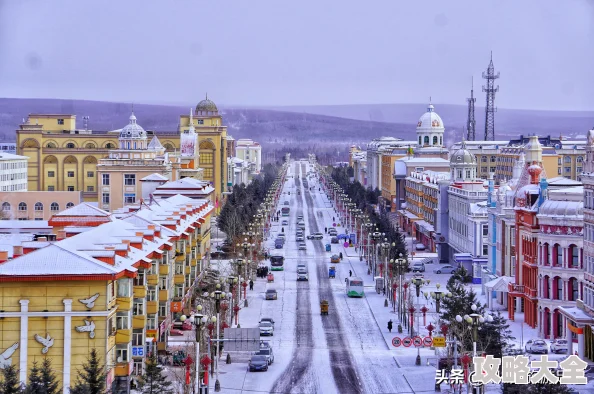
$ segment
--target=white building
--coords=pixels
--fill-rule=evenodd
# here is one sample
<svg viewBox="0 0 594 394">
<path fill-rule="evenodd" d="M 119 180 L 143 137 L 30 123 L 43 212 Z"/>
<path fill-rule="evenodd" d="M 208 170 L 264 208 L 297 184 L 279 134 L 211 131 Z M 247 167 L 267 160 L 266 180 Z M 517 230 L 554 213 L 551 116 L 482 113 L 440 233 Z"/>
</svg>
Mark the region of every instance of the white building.
<svg viewBox="0 0 594 394">
<path fill-rule="evenodd" d="M 442 120 L 439 115 L 435 112 L 433 104 L 429 104 L 426 112 L 422 115 L 417 124 L 417 128 L 416 130 L 419 148 L 426 147 L 443 147 L 444 145 L 443 140 L 445 128 Z"/>
<path fill-rule="evenodd" d="M 237 157 L 227 157 L 228 183 L 232 185 L 232 186 L 242 184 L 242 183 L 246 185 L 250 183 L 253 178 L 253 174 L 251 172 L 251 165 L 248 161 L 241 159 Z"/>
<path fill-rule="evenodd" d="M 259 174 L 262 168 L 262 158 L 261 145 L 258 143 L 250 139 L 238 139 L 235 146 L 236 153 L 235 157 L 236 157 L 248 163 L 252 178 L 255 175 Z"/>
<path fill-rule="evenodd" d="M 29 157 L 5 153 L 0 153 L 0 191 L 4 192 L 17 191 L 27 191 L 27 179 L 28 163 Z"/>
<path fill-rule="evenodd" d="M 476 158 L 466 148 L 464 143 L 460 148 L 452 154 L 450 161 L 452 182 L 448 189 L 448 206 L 449 214 L 448 237 L 451 255 L 450 261 L 455 264 L 463 266 L 473 274 L 473 283 L 480 283 L 482 274 L 482 266 L 487 265 L 488 249 L 488 208 L 487 204 L 488 190 L 485 186 L 483 181 L 476 178 L 477 164 Z"/>
<path fill-rule="evenodd" d="M 382 155 L 387 151 L 391 151 L 393 146 L 394 147 L 398 146 L 402 141 L 401 139 L 393 137 L 381 137 L 373 140 L 368 144 L 366 157 L 367 165 L 367 186 L 374 190 L 377 189 L 381 189 L 382 181 L 381 183 L 382 169 Z"/>
</svg>

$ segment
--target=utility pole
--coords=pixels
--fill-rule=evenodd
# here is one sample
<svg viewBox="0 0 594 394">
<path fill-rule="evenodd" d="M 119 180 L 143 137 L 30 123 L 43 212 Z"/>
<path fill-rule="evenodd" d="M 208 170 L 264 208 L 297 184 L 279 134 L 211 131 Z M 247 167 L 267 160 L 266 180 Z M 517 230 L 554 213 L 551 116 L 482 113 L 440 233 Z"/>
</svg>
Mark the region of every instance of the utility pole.
<svg viewBox="0 0 594 394">
<path fill-rule="evenodd" d="M 499 72 L 495 73 L 492 58 L 492 51 L 491 53 L 491 59 L 486 72 L 482 72 L 482 78 L 486 80 L 486 85 L 482 87 L 483 92 L 486 92 L 486 105 L 485 109 L 486 113 L 485 120 L 485 128 L 484 141 L 495 141 L 494 113 L 496 112 L 495 103 L 495 93 L 499 91 L 499 86 L 495 87 L 495 80 L 501 77 Z"/>
</svg>

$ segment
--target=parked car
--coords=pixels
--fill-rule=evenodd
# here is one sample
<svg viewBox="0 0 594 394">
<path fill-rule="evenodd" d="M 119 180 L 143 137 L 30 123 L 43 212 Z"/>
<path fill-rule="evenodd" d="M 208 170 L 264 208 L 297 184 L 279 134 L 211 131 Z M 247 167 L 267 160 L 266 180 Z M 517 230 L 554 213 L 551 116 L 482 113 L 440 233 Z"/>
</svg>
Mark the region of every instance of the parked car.
<svg viewBox="0 0 594 394">
<path fill-rule="evenodd" d="M 337 244 L 339 243 L 339 239 L 335 236 L 334 235 L 331 239 L 331 243 L 333 244 Z"/>
<path fill-rule="evenodd" d="M 555 339 L 551 342 L 550 347 L 551 354 L 552 353 L 556 353 L 567 352 L 568 350 L 568 343 L 566 339 Z"/>
<path fill-rule="evenodd" d="M 277 238 L 283 238 L 283 241 L 286 237 L 286 236 L 284 232 L 280 232 L 279 234 L 278 232 Z"/>
<path fill-rule="evenodd" d="M 319 233 L 314 233 L 307 236 L 307 240 L 308 239 L 318 240 L 323 239 L 324 235 L 323 234 L 318 232 Z"/>
<path fill-rule="evenodd" d="M 328 229 L 328 234 L 331 236 L 335 236 L 337 235 L 337 231 L 336 229 L 332 227 L 333 228 Z"/>
<path fill-rule="evenodd" d="M 262 348 L 255 354 L 265 356 L 267 360 L 269 365 L 273 363 L 274 361 L 274 354 L 272 348 L 268 347 L 269 348 Z"/>
<path fill-rule="evenodd" d="M 268 361 L 265 355 L 259 355 L 257 354 L 252 356 L 249 362 L 248 369 L 250 372 L 255 371 L 267 371 L 269 366 Z"/>
<path fill-rule="evenodd" d="M 261 318 L 261 319 L 259 323 L 267 322 L 272 324 L 273 328 L 275 323 L 275 322 L 272 318 L 268 317 L 265 317 Z"/>
<path fill-rule="evenodd" d="M 298 215 L 297 218 L 297 220 L 303 220 L 303 215 Z"/>
<path fill-rule="evenodd" d="M 298 250 L 307 250 L 306 243 L 302 242 L 300 244 L 299 242 Z"/>
<path fill-rule="evenodd" d="M 289 225 L 289 221 L 287 220 L 283 220 L 282 223 L 283 227 L 285 225 Z"/>
<path fill-rule="evenodd" d="M 548 352 L 548 348 L 545 341 L 540 339 L 536 339 L 534 340 L 530 340 L 526 343 L 525 347 L 525 351 L 528 353 L 540 353 L 547 354 Z"/>
<path fill-rule="evenodd" d="M 297 281 L 308 281 L 308 274 L 306 269 L 299 269 L 297 272 Z"/>
<path fill-rule="evenodd" d="M 424 263 L 414 263 L 412 267 L 412 272 L 425 272 L 425 267 Z"/>
<path fill-rule="evenodd" d="M 274 334 L 274 326 L 269 322 L 260 322 L 259 324 L 260 334 L 261 336 L 268 335 L 273 336 Z"/>
<path fill-rule="evenodd" d="M 416 272 L 415 274 L 414 272 L 413 279 L 424 279 L 424 274 L 420 272 Z"/>
<path fill-rule="evenodd" d="M 450 274 L 454 273 L 457 269 L 458 268 L 451 266 L 453 265 L 448 265 L 446 264 L 434 269 L 433 272 L 439 274 L 443 273 Z"/>
<path fill-rule="evenodd" d="M 277 291 L 274 289 L 268 289 L 266 292 L 265 299 L 268 300 L 277 300 L 278 296 Z"/>
<path fill-rule="evenodd" d="M 422 243 L 418 243 L 415 245 L 415 249 L 419 251 L 422 251 L 426 249 L 425 245 L 422 244 Z"/>
<path fill-rule="evenodd" d="M 280 241 L 275 241 L 275 248 L 278 249 L 282 249 L 284 245 L 284 242 Z"/>
</svg>

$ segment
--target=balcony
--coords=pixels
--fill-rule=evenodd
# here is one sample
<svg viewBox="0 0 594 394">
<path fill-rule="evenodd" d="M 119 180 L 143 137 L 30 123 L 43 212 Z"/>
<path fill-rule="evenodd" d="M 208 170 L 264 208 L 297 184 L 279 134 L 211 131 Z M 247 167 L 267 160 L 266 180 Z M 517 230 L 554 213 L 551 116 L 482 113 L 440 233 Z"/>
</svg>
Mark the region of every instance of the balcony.
<svg viewBox="0 0 594 394">
<path fill-rule="evenodd" d="M 185 275 L 183 274 L 176 274 L 174 277 L 174 284 L 184 284 L 185 282 Z"/>
<path fill-rule="evenodd" d="M 190 275 L 191 271 L 191 266 L 186 266 L 185 269 L 185 275 Z"/>
<path fill-rule="evenodd" d="M 198 263 L 198 259 L 190 259 L 190 266 L 193 267 L 197 266 Z"/>
<path fill-rule="evenodd" d="M 164 276 L 169 275 L 170 270 L 170 266 L 168 265 L 159 265 L 159 275 L 160 275 Z"/>
<path fill-rule="evenodd" d="M 147 301 L 146 306 L 148 315 L 149 314 L 156 314 L 158 311 L 158 301 Z"/>
<path fill-rule="evenodd" d="M 132 371 L 132 367 L 133 363 L 126 362 L 124 363 L 120 363 L 116 364 L 115 369 L 115 376 L 120 377 L 125 377 L 130 375 Z"/>
<path fill-rule="evenodd" d="M 133 288 L 133 292 L 134 298 L 145 298 L 147 293 L 147 287 L 145 286 L 134 286 Z"/>
<path fill-rule="evenodd" d="M 165 302 L 165 301 L 169 300 L 169 290 L 159 290 L 159 299 L 161 302 Z"/>
<path fill-rule="evenodd" d="M 156 274 L 151 274 L 147 275 L 147 284 L 152 286 L 156 286 L 158 283 L 158 275 Z"/>
<path fill-rule="evenodd" d="M 115 340 L 117 344 L 128 344 L 131 340 L 132 333 L 132 329 L 118 329 L 116 333 Z"/>
<path fill-rule="evenodd" d="M 117 297 L 116 301 L 117 299 L 118 310 L 126 311 L 131 309 L 133 300 L 132 297 Z"/>
<path fill-rule="evenodd" d="M 183 255 L 176 256 L 175 261 L 176 262 L 180 263 L 181 262 L 183 263 L 185 260 L 185 254 L 181 254 Z"/>
<path fill-rule="evenodd" d="M 142 329 L 146 327 L 147 320 L 147 316 L 145 315 L 134 315 L 133 318 L 133 329 Z"/>
<path fill-rule="evenodd" d="M 199 236 L 196 238 L 195 238 L 191 241 L 191 245 L 192 247 L 196 247 L 198 242 L 200 241 L 201 243 L 201 238 L 203 237 Z"/>
</svg>

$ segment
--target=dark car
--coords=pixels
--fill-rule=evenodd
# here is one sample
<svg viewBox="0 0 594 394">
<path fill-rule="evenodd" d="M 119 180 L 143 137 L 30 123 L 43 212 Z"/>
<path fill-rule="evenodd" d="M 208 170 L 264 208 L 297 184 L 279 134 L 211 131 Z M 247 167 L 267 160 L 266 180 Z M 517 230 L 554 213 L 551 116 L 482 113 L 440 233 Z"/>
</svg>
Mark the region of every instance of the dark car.
<svg viewBox="0 0 594 394">
<path fill-rule="evenodd" d="M 267 359 L 267 356 L 263 355 L 253 355 L 250 360 L 248 368 L 250 372 L 253 371 L 267 371 L 269 366 L 269 363 Z"/>
<path fill-rule="evenodd" d="M 336 237 L 332 237 L 331 239 L 331 243 L 333 244 L 337 244 L 339 243 L 339 239 Z"/>
</svg>

